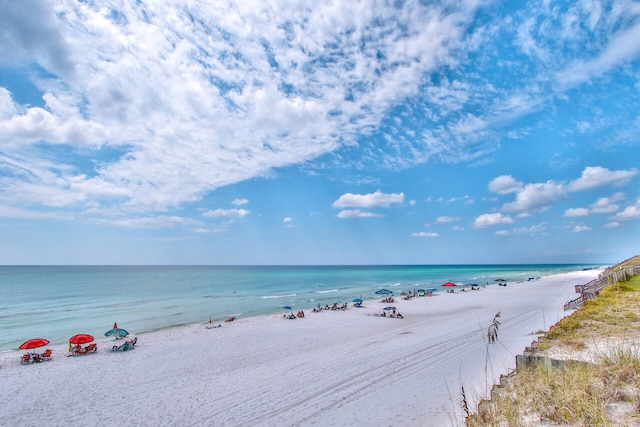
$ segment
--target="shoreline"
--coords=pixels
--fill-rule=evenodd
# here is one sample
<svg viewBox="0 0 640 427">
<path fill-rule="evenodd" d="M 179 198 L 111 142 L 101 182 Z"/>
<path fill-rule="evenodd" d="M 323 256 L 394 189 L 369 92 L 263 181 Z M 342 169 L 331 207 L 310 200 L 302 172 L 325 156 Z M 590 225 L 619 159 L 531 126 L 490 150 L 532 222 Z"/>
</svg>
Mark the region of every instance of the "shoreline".
<svg viewBox="0 0 640 427">
<path fill-rule="evenodd" d="M 0 414 L 0 419 L 11 424 L 35 425 L 28 415 L 32 386 L 53 391 L 40 399 L 43 413 L 38 422 L 89 421 L 78 415 L 70 415 L 76 410 L 100 423 L 142 420 L 160 425 L 205 423 L 211 425 L 287 425 L 325 423 L 343 425 L 357 419 L 357 424 L 401 423 L 407 425 L 453 425 L 461 417 L 460 386 L 464 386 L 470 407 L 484 396 L 501 375 L 515 365 L 515 358 L 531 341 L 533 335 L 550 327 L 571 312 L 563 312 L 563 303 L 575 296 L 574 286 L 596 278 L 601 268 L 546 276 L 536 281 L 510 282 L 505 288 L 491 285 L 476 291 L 449 293 L 439 292 L 430 297 L 418 297 L 393 303 L 405 319 L 374 317 L 386 305 L 374 300 L 365 300 L 362 308 L 354 308 L 351 302 L 347 311 L 305 312 L 305 319 L 282 319 L 283 312 L 239 319 L 208 330 L 205 323 L 170 327 L 157 331 L 138 334 L 136 350 L 123 353 L 109 351 L 112 340 L 98 338 L 98 354 L 65 358 L 67 345 L 53 345 L 53 361 L 22 367 L 18 360 L 23 351 L 0 353 L 0 376 L 9 397 Z M 497 346 L 485 344 L 486 329 L 497 312 L 502 312 Z M 92 391 L 89 396 L 76 394 L 74 384 L 83 383 Z M 122 407 L 122 411 L 107 410 L 114 407 Z"/>
<path fill-rule="evenodd" d="M 438 287 L 446 281 L 461 283 L 475 282 L 495 284 L 494 279 L 503 278 L 514 281 L 577 270 L 594 265 L 578 264 L 567 270 L 567 265 L 548 265 L 531 264 L 466 267 L 457 265 L 445 268 L 427 265 L 404 268 L 380 266 L 338 268 L 278 267 L 225 268 L 211 267 L 150 268 L 142 267 L 49 267 L 43 268 L 25 267 L 17 271 L 1 267 L 4 288 L 8 298 L 3 301 L 6 312 L 5 333 L 1 340 L 0 351 L 16 349 L 28 337 L 41 336 L 55 343 L 64 343 L 81 327 L 87 332 L 100 335 L 114 320 L 126 325 L 130 330 L 140 333 L 157 331 L 169 327 L 196 324 L 207 320 L 222 321 L 232 315 L 244 317 L 275 313 L 284 305 L 311 310 L 316 304 L 351 302 L 355 297 L 371 298 L 378 289 L 386 288 L 396 292 L 408 289 Z"/>
</svg>

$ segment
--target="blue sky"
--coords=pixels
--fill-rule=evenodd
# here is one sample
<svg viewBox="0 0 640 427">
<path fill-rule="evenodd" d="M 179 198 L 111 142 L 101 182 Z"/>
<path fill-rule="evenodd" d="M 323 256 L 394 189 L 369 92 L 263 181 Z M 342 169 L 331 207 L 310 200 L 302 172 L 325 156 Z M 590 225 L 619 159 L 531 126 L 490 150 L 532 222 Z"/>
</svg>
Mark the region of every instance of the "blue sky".
<svg viewBox="0 0 640 427">
<path fill-rule="evenodd" d="M 259 1 L 80 1 L 0 0 L 0 253 L 0 264 L 426 264 L 449 263 L 612 263 L 640 253 L 640 3 L 633 1 L 518 2 L 470 0 L 440 1 Z"/>
</svg>

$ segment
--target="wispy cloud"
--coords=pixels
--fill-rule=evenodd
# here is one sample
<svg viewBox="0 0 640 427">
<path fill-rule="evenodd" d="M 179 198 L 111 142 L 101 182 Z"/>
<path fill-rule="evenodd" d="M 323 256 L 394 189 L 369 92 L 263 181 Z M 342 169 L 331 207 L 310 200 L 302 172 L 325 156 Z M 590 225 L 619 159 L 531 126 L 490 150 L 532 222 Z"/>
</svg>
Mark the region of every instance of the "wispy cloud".
<svg viewBox="0 0 640 427">
<path fill-rule="evenodd" d="M 442 224 L 447 223 L 459 221 L 460 219 L 459 217 L 447 216 L 441 216 L 437 218 L 436 219 L 436 223 Z"/>
<path fill-rule="evenodd" d="M 538 235 L 546 232 L 546 224 L 540 224 L 527 227 L 519 227 L 509 230 L 499 230 L 494 234 L 501 236 L 508 236 L 520 234 Z"/>
<path fill-rule="evenodd" d="M 203 213 L 202 216 L 206 217 L 215 218 L 241 218 L 248 215 L 250 212 L 249 210 L 241 209 L 216 209 L 214 210 L 210 210 Z"/>
<path fill-rule="evenodd" d="M 340 211 L 337 215 L 338 218 L 346 219 L 351 218 L 363 218 L 380 217 L 383 215 L 375 213 L 364 211 L 357 209 L 348 209 Z"/>
<path fill-rule="evenodd" d="M 249 203 L 249 200 L 244 198 L 235 198 L 231 203 L 236 206 L 241 206 L 245 205 Z"/>
<path fill-rule="evenodd" d="M 428 237 L 426 238 L 433 237 L 439 237 L 439 234 L 435 232 L 415 232 L 410 235 L 413 237 Z"/>
<path fill-rule="evenodd" d="M 33 195 L 24 204 L 41 205 L 41 194 L 56 194 L 67 206 L 86 209 L 87 194 L 102 202 L 92 208 L 96 216 L 104 206 L 140 212 L 159 211 L 200 200 L 202 195 L 219 187 L 266 175 L 274 168 L 298 164 L 358 143 L 358 136 L 371 134 L 381 123 L 390 108 L 417 92 L 427 74 L 441 65 L 457 63 L 454 53 L 463 47 L 467 26 L 472 22 L 478 2 L 471 1 L 445 5 L 426 5 L 378 2 L 317 2 L 302 8 L 284 1 L 261 5 L 259 14 L 250 3 L 172 1 L 161 3 L 103 1 L 98 4 L 61 1 L 54 6 L 31 0 L 8 5 L 1 19 L 4 41 L 0 57 L 11 63 L 36 63 L 45 71 L 34 79 L 43 96 L 42 105 L 20 105 L 6 89 L 0 93 L 0 136 L 7 151 L 20 152 L 25 145 L 58 144 L 64 154 L 55 159 L 69 168 L 65 174 L 40 162 L 26 164 L 33 178 L 51 173 L 60 184 L 53 186 L 42 180 L 30 180 Z M 69 159 L 69 155 L 85 163 L 106 147 L 120 151 L 120 155 L 105 159 L 84 175 Z M 472 132 L 483 126 L 481 118 L 469 118 L 458 124 L 459 132 Z M 383 163 L 395 149 L 392 144 L 373 156 Z M 0 179 L 0 186 L 15 188 L 16 183 L 5 178 Z M 19 171 L 15 165 L 0 164 L 14 175 Z M 35 149 L 32 158 L 44 156 L 47 150 Z M 392 155 L 405 156 L 404 149 Z"/>
</svg>

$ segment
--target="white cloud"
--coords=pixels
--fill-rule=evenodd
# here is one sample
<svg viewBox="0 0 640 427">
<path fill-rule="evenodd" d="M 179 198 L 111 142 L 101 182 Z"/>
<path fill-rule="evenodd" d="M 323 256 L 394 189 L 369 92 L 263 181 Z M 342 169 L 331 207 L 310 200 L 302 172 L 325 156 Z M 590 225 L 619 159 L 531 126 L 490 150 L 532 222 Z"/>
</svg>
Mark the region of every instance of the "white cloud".
<svg viewBox="0 0 640 427">
<path fill-rule="evenodd" d="M 544 183 L 526 184 L 522 189 L 517 192 L 515 201 L 504 205 L 503 209 L 507 211 L 519 211 L 542 210 L 550 206 L 559 201 L 567 198 L 567 193 L 564 187 L 560 184 L 550 181 Z"/>
<path fill-rule="evenodd" d="M 616 184 L 621 185 L 627 183 L 631 178 L 637 174 L 638 170 L 634 168 L 635 169 L 613 171 L 599 166 L 594 167 L 586 167 L 583 171 L 581 177 L 569 183 L 568 188 L 569 191 L 581 191 L 599 187 L 611 184 Z"/>
<path fill-rule="evenodd" d="M 612 171 L 597 165 L 596 167 L 586 167 L 579 178 L 567 184 L 550 180 L 545 183 L 537 183 L 523 184 L 517 181 L 512 176 L 504 175 L 496 178 L 489 183 L 489 190 L 501 194 L 516 193 L 515 201 L 504 204 L 501 209 L 509 212 L 522 211 L 527 214 L 533 211 L 545 210 L 559 201 L 568 199 L 571 192 L 583 191 L 607 185 L 624 185 L 638 173 L 636 169 Z M 624 194 L 619 192 L 608 198 L 601 198 L 591 206 L 590 210 L 583 208 L 569 209 L 565 212 L 565 216 L 584 216 L 590 212 L 601 213 L 616 211 L 617 207 L 614 202 L 624 199 Z"/>
<path fill-rule="evenodd" d="M 249 200 L 245 198 L 235 198 L 231 203 L 236 206 L 241 206 L 245 205 L 249 203 Z"/>
<path fill-rule="evenodd" d="M 52 18 L 55 12 L 53 5 L 46 2 L 35 0 L 23 0 L 19 2 L 3 2 L 0 17 L 0 28 L 4 28 L 0 35 L 0 63 L 7 63 L 13 66 L 17 63 L 29 63 L 34 57 L 47 68 L 59 75 L 66 76 L 73 74 L 73 66 L 71 59 L 70 47 L 65 43 L 62 24 Z"/>
<path fill-rule="evenodd" d="M 564 215 L 566 217 L 581 217 L 589 215 L 589 209 L 583 208 L 572 208 L 565 210 Z"/>
<path fill-rule="evenodd" d="M 474 228 L 484 228 L 490 226 L 505 224 L 510 224 L 514 222 L 512 218 L 504 215 L 500 213 L 492 213 L 490 214 L 483 214 L 478 216 L 474 221 Z"/>
<path fill-rule="evenodd" d="M 333 208 L 365 208 L 382 207 L 387 208 L 394 204 L 401 204 L 404 200 L 404 193 L 398 193 L 387 194 L 379 191 L 379 190 L 373 193 L 361 195 L 360 194 L 346 193 L 339 197 L 333 204 Z"/>
<path fill-rule="evenodd" d="M 216 209 L 207 211 L 202 214 L 204 217 L 219 218 L 241 218 L 249 214 L 250 212 L 249 210 L 241 209 Z"/>
<path fill-rule="evenodd" d="M 594 213 L 599 213 L 597 214 L 606 213 L 611 213 L 619 210 L 620 206 L 616 202 L 620 201 L 624 199 L 624 193 L 617 193 L 610 197 L 603 197 L 598 199 L 597 201 L 590 205 L 590 210 Z"/>
<path fill-rule="evenodd" d="M 0 64 L 36 64 L 44 70 L 35 83 L 44 96 L 43 106 L 18 105 L 4 88 L 0 94 L 0 137 L 4 148 L 20 152 L 29 144 L 59 144 L 70 154 L 96 160 L 103 149 L 115 150 L 118 155 L 98 160 L 92 173 L 80 174 L 65 154 L 56 160 L 71 170 L 67 175 L 52 167 L 35 170 L 34 176 L 50 173 L 61 182 L 55 187 L 45 182 L 29 201 L 40 205 L 41 194 L 58 193 L 55 197 L 83 209 L 86 198 L 76 192 L 93 193 L 95 215 L 102 210 L 159 211 L 200 200 L 204 194 L 227 185 L 268 174 L 272 169 L 301 163 L 346 146 L 355 146 L 359 136 L 372 133 L 386 117 L 390 108 L 415 95 L 434 68 L 459 63 L 455 56 L 468 36 L 466 26 L 473 21 L 478 5 L 474 0 L 453 5 L 350 2 L 317 2 L 299 7 L 298 3 L 276 2 L 261 4 L 259 14 L 252 2 L 90 2 L 61 1 L 54 4 L 28 0 L 7 3 L 0 19 Z M 397 150 L 394 143 L 368 154 L 385 164 L 421 161 L 425 147 L 415 141 L 407 151 Z M 458 121 L 459 133 L 484 127 L 482 116 Z M 17 190 L 14 180 L 3 179 L 0 186 Z M 39 160 L 50 153 L 34 152 L 34 163 Z M 117 199 L 108 195 L 118 190 Z"/>
<path fill-rule="evenodd" d="M 294 220 L 290 217 L 285 217 L 283 220 L 284 223 L 290 223 Z"/>
<path fill-rule="evenodd" d="M 591 227 L 584 225 L 576 225 L 573 229 L 572 231 L 575 232 L 580 232 L 591 231 L 592 229 Z"/>
<path fill-rule="evenodd" d="M 432 232 L 416 232 L 411 234 L 411 237 L 438 237 L 439 235 L 438 233 Z"/>
<path fill-rule="evenodd" d="M 361 218 L 378 217 L 382 216 L 382 215 L 357 209 L 349 210 L 343 210 L 338 213 L 336 217 L 344 219 L 351 218 Z"/>
<path fill-rule="evenodd" d="M 475 23 L 476 9 L 484 6 L 476 0 L 453 2 L 315 2 L 311 5 L 294 2 L 267 2 L 257 11 L 253 2 L 115 2 L 35 1 L 6 2 L 0 21 L 0 63 L 43 70 L 30 81 L 43 96 L 40 105 L 23 104 L 7 90 L 0 87 L 0 136 L 4 155 L 0 158 L 2 202 L 7 205 L 63 207 L 94 215 L 159 212 L 202 200 L 204 195 L 218 188 L 268 174 L 280 167 L 299 164 L 353 146 L 357 164 L 373 161 L 386 167 L 446 159 L 456 162 L 485 157 L 495 150 L 505 123 L 537 109 L 555 95 L 546 91 L 558 75 L 567 86 L 632 60 L 640 49 L 632 43 L 639 31 L 632 5 L 625 4 L 599 18 L 566 12 L 571 18 L 558 19 L 554 10 L 542 1 L 542 17 L 523 21 L 515 13 L 505 22 Z M 470 51 L 492 64 L 495 43 L 481 50 L 495 35 L 521 22 L 515 41 L 522 53 L 538 61 L 527 69 L 551 71 L 552 77 L 521 73 L 526 82 L 494 80 L 495 68 L 479 68 L 480 62 L 466 62 Z M 516 193 L 516 201 L 504 206 L 512 210 L 543 209 L 563 197 L 545 184 L 524 184 L 505 174 L 489 182 L 489 191 L 502 195 Z M 404 194 L 344 195 L 333 204 L 337 208 L 366 209 L 404 203 Z M 624 183 L 636 170 L 612 172 L 602 168 L 587 169 L 565 192 L 611 183 Z M 413 112 L 405 117 L 421 117 L 422 124 L 386 129 L 389 139 L 361 142 L 384 127 L 390 111 L 408 99 Z M 583 22 L 605 39 L 584 58 L 569 48 L 584 41 L 575 31 L 583 27 L 566 23 Z M 505 73 L 521 64 L 508 57 L 498 65 Z M 553 46 L 568 47 L 568 56 L 555 55 Z M 234 217 L 231 211 L 218 210 L 207 214 Z M 246 199 L 235 199 L 233 206 L 243 206 Z M 527 131 L 510 129 L 516 138 Z M 550 34 L 561 39 L 549 44 Z M 562 31 L 544 31 L 558 25 Z M 622 23 L 618 16 L 632 16 Z M 335 156 L 344 163 L 354 160 Z"/>
<path fill-rule="evenodd" d="M 585 208 L 566 209 L 564 216 L 567 217 L 576 217 L 585 216 L 591 213 L 601 214 L 606 213 L 612 213 L 617 211 L 621 208 L 617 202 L 624 200 L 625 196 L 623 192 L 618 192 L 609 197 L 604 197 L 600 198 L 595 202 L 591 204 L 589 209 Z M 634 205 L 627 206 L 624 210 L 619 212 L 610 219 L 616 220 L 605 225 L 608 227 L 616 227 L 620 225 L 619 221 L 631 220 L 640 218 L 640 200 Z"/>
<path fill-rule="evenodd" d="M 626 207 L 621 211 L 616 214 L 612 219 L 616 221 L 624 221 L 640 219 L 640 198 L 638 198 L 634 204 Z"/>
<path fill-rule="evenodd" d="M 495 178 L 489 183 L 488 187 L 490 192 L 501 194 L 506 194 L 513 193 L 518 191 L 523 187 L 523 183 L 516 180 L 512 176 L 508 175 L 502 175 Z"/>
</svg>

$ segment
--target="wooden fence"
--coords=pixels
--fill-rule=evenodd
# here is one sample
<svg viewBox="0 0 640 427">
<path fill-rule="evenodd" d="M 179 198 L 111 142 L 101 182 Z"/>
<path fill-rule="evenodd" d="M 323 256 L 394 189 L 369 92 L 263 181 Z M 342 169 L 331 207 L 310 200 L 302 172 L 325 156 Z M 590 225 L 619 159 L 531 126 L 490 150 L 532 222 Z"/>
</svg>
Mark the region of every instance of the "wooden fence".
<svg viewBox="0 0 640 427">
<path fill-rule="evenodd" d="M 576 309 L 582 306 L 585 301 L 596 298 L 600 293 L 604 287 L 627 281 L 631 277 L 640 274 L 640 265 L 636 265 L 631 267 L 621 268 L 613 268 L 605 270 L 599 277 L 585 284 L 575 286 L 575 290 L 580 296 L 564 304 L 564 310 Z"/>
</svg>

